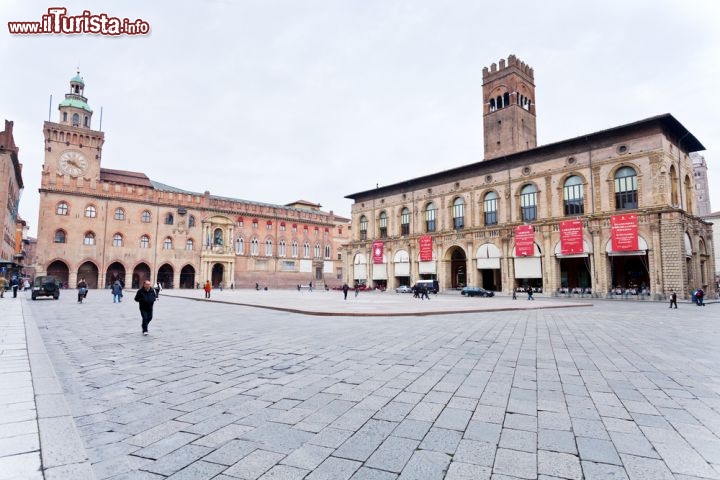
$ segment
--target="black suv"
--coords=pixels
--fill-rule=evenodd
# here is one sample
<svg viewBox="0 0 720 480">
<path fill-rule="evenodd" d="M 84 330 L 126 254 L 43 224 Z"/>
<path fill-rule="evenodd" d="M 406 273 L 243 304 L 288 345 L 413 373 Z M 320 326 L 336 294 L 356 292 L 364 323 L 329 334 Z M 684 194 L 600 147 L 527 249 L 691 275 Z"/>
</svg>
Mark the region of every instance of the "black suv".
<svg viewBox="0 0 720 480">
<path fill-rule="evenodd" d="M 55 276 L 39 276 L 34 279 L 31 296 L 34 301 L 39 297 L 52 297 L 56 300 L 60 297 L 60 282 Z"/>
</svg>

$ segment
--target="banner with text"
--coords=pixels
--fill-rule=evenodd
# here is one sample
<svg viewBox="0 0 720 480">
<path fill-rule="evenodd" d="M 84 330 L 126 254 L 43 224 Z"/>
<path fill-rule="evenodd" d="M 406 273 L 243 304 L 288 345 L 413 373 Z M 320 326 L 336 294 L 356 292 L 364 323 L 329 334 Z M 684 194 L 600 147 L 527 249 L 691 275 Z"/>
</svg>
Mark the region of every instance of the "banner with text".
<svg viewBox="0 0 720 480">
<path fill-rule="evenodd" d="M 567 220 L 560 223 L 560 232 L 561 254 L 578 254 L 583 252 L 583 233 L 582 231 L 583 225 L 581 220 Z"/>
<path fill-rule="evenodd" d="M 419 237 L 419 241 L 420 261 L 423 262 L 432 261 L 433 257 L 432 252 L 432 237 L 429 235 L 424 235 Z"/>
<path fill-rule="evenodd" d="M 372 254 L 373 264 L 383 264 L 383 253 L 384 247 L 383 242 L 379 241 L 374 241 L 372 247 Z"/>
<path fill-rule="evenodd" d="M 611 217 L 611 225 L 612 251 L 638 251 L 638 219 L 637 214 L 627 214 L 625 215 L 617 215 Z"/>
<path fill-rule="evenodd" d="M 534 225 L 520 225 L 515 228 L 515 256 L 534 256 L 534 249 L 535 245 L 534 238 Z"/>
</svg>

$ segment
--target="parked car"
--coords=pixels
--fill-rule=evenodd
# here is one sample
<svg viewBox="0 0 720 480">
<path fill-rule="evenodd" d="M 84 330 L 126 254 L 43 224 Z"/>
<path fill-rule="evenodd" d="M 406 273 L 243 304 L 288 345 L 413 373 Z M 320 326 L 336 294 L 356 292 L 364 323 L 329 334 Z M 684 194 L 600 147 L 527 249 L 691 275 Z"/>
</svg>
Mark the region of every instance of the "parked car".
<svg viewBox="0 0 720 480">
<path fill-rule="evenodd" d="M 56 300 L 59 299 L 61 284 L 57 278 L 53 276 L 38 276 L 33 281 L 31 297 L 33 301 L 40 297 L 51 297 Z"/>
<path fill-rule="evenodd" d="M 396 293 L 412 293 L 413 291 L 413 289 L 409 286 L 405 285 L 401 285 L 395 289 Z"/>
<path fill-rule="evenodd" d="M 461 295 L 465 295 L 469 297 L 479 296 L 482 297 L 494 297 L 494 292 L 485 289 L 481 287 L 476 287 L 468 286 L 461 289 Z"/>
</svg>

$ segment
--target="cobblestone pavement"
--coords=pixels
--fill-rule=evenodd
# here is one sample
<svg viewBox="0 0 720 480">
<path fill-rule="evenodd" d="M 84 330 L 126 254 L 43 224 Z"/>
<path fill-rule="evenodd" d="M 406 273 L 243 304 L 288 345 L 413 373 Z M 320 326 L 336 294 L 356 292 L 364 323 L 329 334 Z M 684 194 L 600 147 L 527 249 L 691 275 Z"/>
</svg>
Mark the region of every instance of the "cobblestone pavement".
<svg viewBox="0 0 720 480">
<path fill-rule="evenodd" d="M 25 310 L 38 325 L 97 479 L 275 479 L 341 480 L 526 479 L 720 479 L 720 322 L 717 304 L 702 308 L 684 304 L 672 311 L 664 303 L 595 301 L 592 307 L 397 317 L 323 317 L 162 296 L 156 307 L 149 337 L 141 336 L 138 308 L 128 295 L 123 303 L 114 305 L 108 292 L 92 291 L 81 306 L 68 293 L 58 301 L 26 301 Z M 443 299 L 449 302 L 503 302 L 507 299 Z M 277 303 L 293 302 L 289 292 L 264 292 L 277 296 Z M 320 304 L 331 297 L 318 296 L 303 301 Z M 384 297 L 383 310 L 392 311 L 392 302 Z"/>
</svg>

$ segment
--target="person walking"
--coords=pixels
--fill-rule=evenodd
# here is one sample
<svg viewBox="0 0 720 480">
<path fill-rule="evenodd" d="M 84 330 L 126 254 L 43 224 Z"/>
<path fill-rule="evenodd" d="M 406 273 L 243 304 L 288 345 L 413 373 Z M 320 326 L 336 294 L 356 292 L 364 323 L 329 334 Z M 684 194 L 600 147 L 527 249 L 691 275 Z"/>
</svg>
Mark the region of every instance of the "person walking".
<svg viewBox="0 0 720 480">
<path fill-rule="evenodd" d="M 87 289 L 87 284 L 84 279 L 81 279 L 78 283 L 77 285 L 78 289 L 78 303 L 82 303 L 82 301 L 86 298 L 88 287 Z"/>
<path fill-rule="evenodd" d="M 17 278 L 18 277 L 13 277 L 11 280 L 10 284 L 13 292 L 13 298 L 15 298 L 17 297 L 17 293 L 19 286 L 19 282 Z"/>
<path fill-rule="evenodd" d="M 209 280 L 207 280 L 204 286 L 205 298 L 209 300 L 210 296 L 212 288 L 211 284 Z"/>
<path fill-rule="evenodd" d="M 4 298 L 5 289 L 6 289 L 8 285 L 8 281 L 7 280 L 4 276 L 0 276 L 0 298 Z"/>
<path fill-rule="evenodd" d="M 148 327 L 153 317 L 153 307 L 154 303 L 157 299 L 154 289 L 152 287 L 150 280 L 145 280 L 142 287 L 137 291 L 134 300 L 139 303 L 139 308 L 142 319 L 142 331 L 143 335 L 148 335 Z"/>
<path fill-rule="evenodd" d="M 669 308 L 673 308 L 677 309 L 677 295 L 675 291 L 672 291 L 671 293 L 670 300 L 670 304 Z"/>
<path fill-rule="evenodd" d="M 157 281 L 154 286 L 154 290 L 156 295 L 156 300 L 159 300 L 159 294 L 162 289 L 162 287 L 159 281 Z"/>
<path fill-rule="evenodd" d="M 526 291 L 528 298 L 526 299 L 530 300 L 534 300 L 533 295 L 533 291 L 532 287 L 528 285 L 526 288 Z"/>
<path fill-rule="evenodd" d="M 355 287 L 354 292 L 355 290 L 355 298 L 357 298 L 359 294 L 360 289 L 359 288 L 359 284 L 356 284 Z"/>
<path fill-rule="evenodd" d="M 122 286 L 118 279 L 113 284 L 111 288 L 113 297 L 113 303 L 120 303 L 123 295 L 122 290 Z"/>
<path fill-rule="evenodd" d="M 697 305 L 700 306 L 705 306 L 703 299 L 704 299 L 704 291 L 702 288 L 698 288 L 697 293 L 696 291 Z"/>
<path fill-rule="evenodd" d="M 348 299 L 347 298 L 347 296 L 349 289 L 347 283 L 344 283 L 342 287 L 343 294 L 344 296 L 344 300 Z"/>
<path fill-rule="evenodd" d="M 313 286 L 312 282 L 309 282 L 308 287 L 308 291 L 311 292 L 312 292 L 313 288 Z"/>
</svg>

